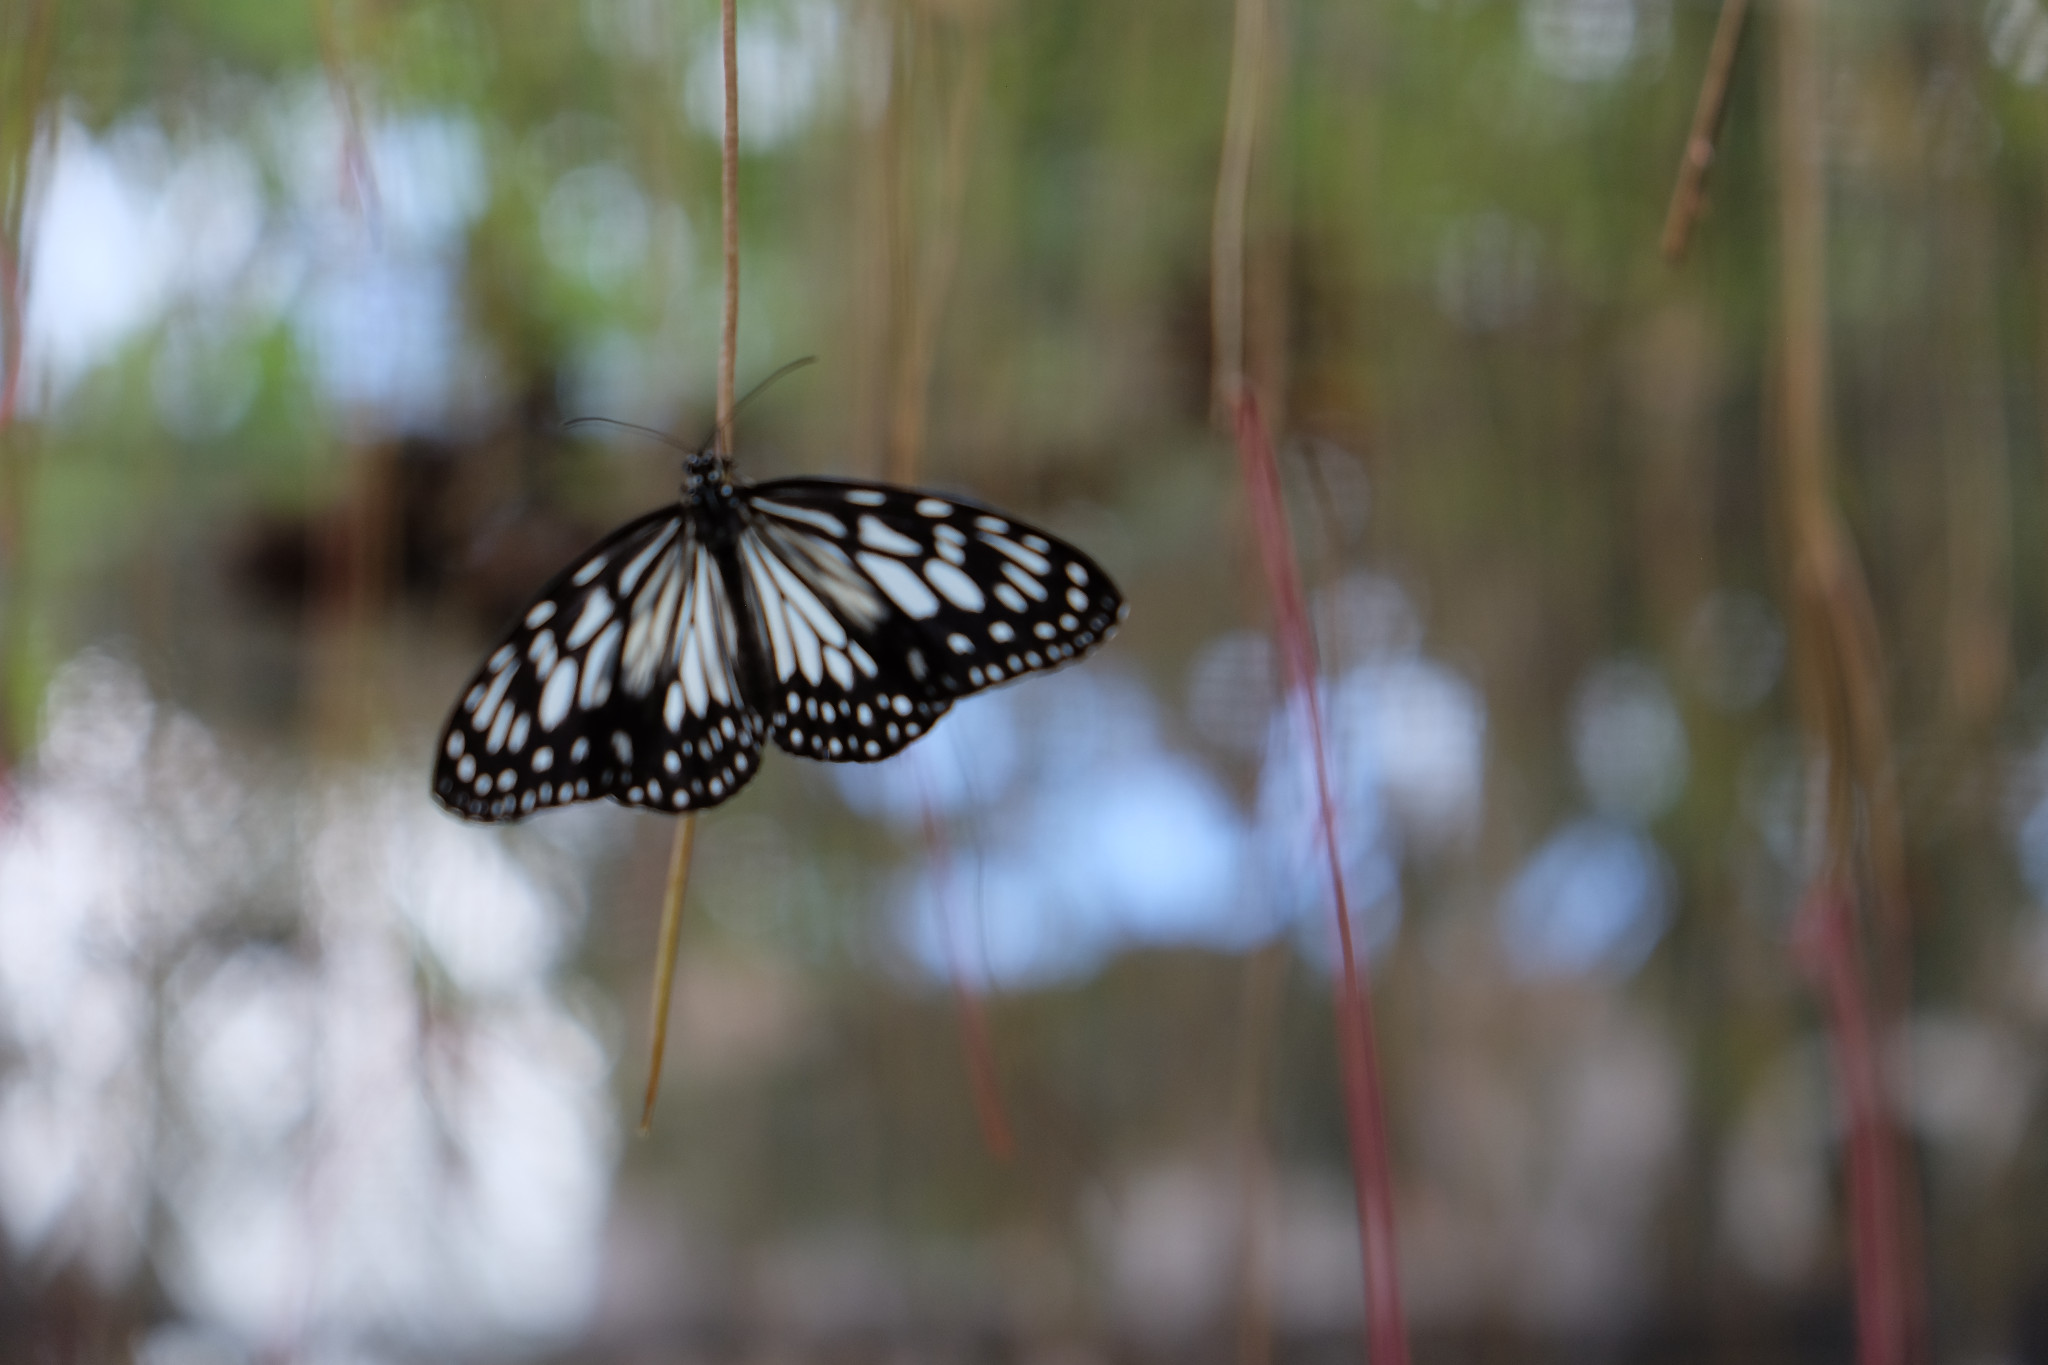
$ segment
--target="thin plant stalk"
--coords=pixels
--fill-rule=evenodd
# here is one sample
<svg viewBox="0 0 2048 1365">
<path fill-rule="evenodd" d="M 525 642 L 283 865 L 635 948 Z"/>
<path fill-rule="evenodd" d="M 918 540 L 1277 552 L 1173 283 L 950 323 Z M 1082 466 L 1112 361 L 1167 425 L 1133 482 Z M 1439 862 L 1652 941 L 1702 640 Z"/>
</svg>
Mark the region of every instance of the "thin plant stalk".
<svg viewBox="0 0 2048 1365">
<path fill-rule="evenodd" d="M 1837 1088 L 1848 1119 L 1848 1196 L 1860 1365 L 1905 1365 L 1925 1358 L 1910 1167 L 1902 1156 L 1894 1119 L 1898 1097 L 1880 1060 L 1885 1036 L 1903 1009 L 1908 975 L 1902 844 L 1882 693 L 1877 633 L 1861 568 L 1833 497 L 1827 301 L 1827 190 L 1821 83 L 1819 0 L 1784 0 L 1778 11 L 1779 324 L 1782 371 L 1781 479 L 1790 544 L 1790 586 L 1801 712 L 1812 766 L 1819 871 L 1807 894 L 1795 932 L 1797 953 L 1823 999 Z M 1871 938 L 1881 989 L 1871 992 L 1856 909 L 1858 861 L 1868 866 L 1877 910 Z"/>
<path fill-rule="evenodd" d="M 657 977 L 653 1005 L 650 1062 L 639 1129 L 643 1135 L 650 1132 L 663 1068 L 667 1030 L 679 945 L 683 904 L 692 857 L 695 829 L 695 815 L 685 815 L 679 820 L 671 854 L 657 948 Z"/>
<path fill-rule="evenodd" d="M 1745 29 L 1749 0 L 1723 0 L 1672 197 L 1669 203 L 1661 237 L 1662 256 L 1671 264 L 1682 262 L 1688 250 L 1692 231 L 1705 206 L 1707 174 L 1715 156 L 1733 68 Z"/>
<path fill-rule="evenodd" d="M 722 0 L 723 132 L 721 147 L 721 214 L 724 291 L 716 395 L 716 439 L 718 451 L 729 458 L 733 452 L 732 427 L 735 404 L 737 331 L 739 310 L 738 171 L 738 101 L 735 0 Z M 650 1131 L 661 1076 L 687 883 L 694 850 L 696 816 L 694 812 L 679 817 L 673 841 L 658 940 L 658 958 L 649 1070 L 640 1125 L 642 1134 Z"/>
<path fill-rule="evenodd" d="M 1377 1048 L 1367 984 L 1357 965 L 1338 835 L 1338 822 L 1317 695 L 1315 651 L 1282 498 L 1277 462 L 1254 395 L 1248 387 L 1240 392 L 1237 411 L 1237 445 L 1253 527 L 1273 608 L 1285 679 L 1294 705 L 1305 724 L 1317 788 L 1321 840 L 1326 854 L 1340 953 L 1337 1029 L 1363 1261 L 1369 1359 L 1377 1365 L 1406 1365 L 1409 1358 L 1404 1313 L 1399 1285 L 1393 1190 L 1382 1103 Z"/>
<path fill-rule="evenodd" d="M 986 21 L 973 15 L 962 22 L 960 62 L 947 108 L 943 147 L 923 272 L 915 281 L 907 309 L 907 330 L 895 377 L 888 455 L 889 477 L 896 482 L 912 483 L 923 450 L 937 335 L 958 257 L 973 130 L 986 79 L 988 39 Z"/>
</svg>

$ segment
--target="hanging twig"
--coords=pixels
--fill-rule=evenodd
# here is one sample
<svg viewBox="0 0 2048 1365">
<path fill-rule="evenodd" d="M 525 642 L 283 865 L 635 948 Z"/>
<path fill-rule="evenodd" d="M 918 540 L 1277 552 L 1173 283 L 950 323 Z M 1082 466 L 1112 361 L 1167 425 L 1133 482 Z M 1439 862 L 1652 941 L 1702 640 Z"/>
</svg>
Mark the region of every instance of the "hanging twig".
<svg viewBox="0 0 2048 1365">
<path fill-rule="evenodd" d="M 723 0 L 721 10 L 724 121 L 721 149 L 721 189 L 724 295 L 716 397 L 717 450 L 729 458 L 733 452 L 732 426 L 735 403 L 736 350 L 739 302 L 739 256 L 737 196 L 738 118 L 735 0 Z M 673 842 L 658 941 L 657 981 L 654 999 L 649 1071 L 640 1126 L 642 1134 L 650 1130 L 660 1081 L 687 881 L 693 854 L 696 817 L 694 811 L 679 818 Z"/>
<path fill-rule="evenodd" d="M 1748 0 L 1723 0 L 1695 110 L 1662 233 L 1662 254 L 1672 265 L 1684 260 L 1693 227 L 1704 205 L 1706 175 L 1714 158 L 1732 72 L 1745 26 Z"/>
</svg>

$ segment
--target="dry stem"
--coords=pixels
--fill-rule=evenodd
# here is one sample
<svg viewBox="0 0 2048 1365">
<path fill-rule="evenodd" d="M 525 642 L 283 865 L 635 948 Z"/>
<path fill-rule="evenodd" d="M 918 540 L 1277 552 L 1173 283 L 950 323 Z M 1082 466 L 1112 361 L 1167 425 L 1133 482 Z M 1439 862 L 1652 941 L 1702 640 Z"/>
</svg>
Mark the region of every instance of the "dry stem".
<svg viewBox="0 0 2048 1365">
<path fill-rule="evenodd" d="M 721 0 L 724 114 L 721 153 L 721 213 L 724 274 L 723 312 L 717 380 L 716 415 L 717 442 L 720 453 L 731 457 L 739 296 L 739 260 L 737 200 L 738 110 L 735 0 Z M 661 1076 L 687 880 L 693 853 L 696 817 L 694 812 L 681 816 L 674 837 L 659 934 L 657 972 L 649 1072 L 640 1127 L 642 1134 L 649 1132 Z"/>
<path fill-rule="evenodd" d="M 1686 255 L 1693 227 L 1704 206 L 1706 176 L 1716 152 L 1716 141 L 1725 110 L 1727 92 L 1745 24 L 1749 0 L 1724 0 L 1719 16 L 1679 172 L 1662 233 L 1661 251 L 1668 262 L 1676 265 Z"/>
</svg>

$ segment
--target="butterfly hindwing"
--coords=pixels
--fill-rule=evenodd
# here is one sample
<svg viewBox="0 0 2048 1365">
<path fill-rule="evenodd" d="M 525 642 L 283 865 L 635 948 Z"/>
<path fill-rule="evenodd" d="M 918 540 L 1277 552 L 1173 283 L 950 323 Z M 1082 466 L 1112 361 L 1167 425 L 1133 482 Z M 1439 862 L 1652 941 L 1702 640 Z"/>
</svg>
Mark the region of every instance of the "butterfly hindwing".
<svg viewBox="0 0 2048 1365">
<path fill-rule="evenodd" d="M 747 586 L 767 635 L 775 687 L 770 726 L 779 746 L 811 758 L 873 762 L 912 742 L 958 698 L 1028 673 L 1050 670 L 1089 652 L 1113 631 L 1126 610 L 1121 595 L 1101 568 L 1078 549 L 1014 518 L 956 498 L 894 486 L 826 479 L 790 479 L 760 485 L 751 490 L 749 524 L 741 544 Z"/>
<path fill-rule="evenodd" d="M 765 726 L 741 695 L 733 664 L 737 626 L 726 584 L 686 515 L 674 508 L 627 523 L 591 549 L 540 591 L 479 671 L 443 729 L 433 786 L 444 806 L 477 821 L 515 819 L 538 808 L 603 797 L 671 812 L 716 804 L 753 775 Z"/>
</svg>

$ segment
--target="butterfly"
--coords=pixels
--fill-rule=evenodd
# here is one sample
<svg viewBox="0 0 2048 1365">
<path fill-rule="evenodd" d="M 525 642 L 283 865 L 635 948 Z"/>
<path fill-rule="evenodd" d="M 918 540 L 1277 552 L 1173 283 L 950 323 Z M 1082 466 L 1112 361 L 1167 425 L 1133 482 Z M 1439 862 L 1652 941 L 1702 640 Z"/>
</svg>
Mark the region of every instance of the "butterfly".
<svg viewBox="0 0 2048 1365">
<path fill-rule="evenodd" d="M 724 456 L 705 448 L 687 458 L 679 503 L 623 524 L 569 564 L 537 594 L 465 688 L 442 733 L 431 788 L 443 807 L 469 820 L 513 821 L 540 809 L 600 798 L 672 814 L 703 810 L 729 799 L 755 775 L 767 741 L 808 759 L 870 763 L 893 755 L 928 731 L 959 698 L 1018 677 L 1057 668 L 1095 650 L 1123 621 L 1128 607 L 1111 579 L 1082 551 L 1001 511 L 948 495 L 878 483 L 811 477 L 748 484 Z"/>
</svg>

